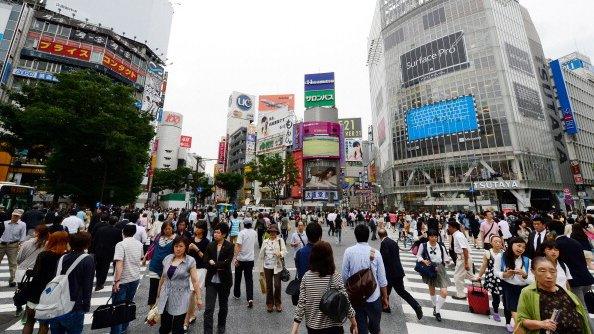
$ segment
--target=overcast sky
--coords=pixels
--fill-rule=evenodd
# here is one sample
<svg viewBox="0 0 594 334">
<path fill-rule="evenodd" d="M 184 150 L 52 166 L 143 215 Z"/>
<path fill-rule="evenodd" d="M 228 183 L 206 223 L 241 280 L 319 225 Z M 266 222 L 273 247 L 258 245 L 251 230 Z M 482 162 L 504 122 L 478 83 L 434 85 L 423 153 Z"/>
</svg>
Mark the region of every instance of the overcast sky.
<svg viewBox="0 0 594 334">
<path fill-rule="evenodd" d="M 193 136 L 192 151 L 206 158 L 216 158 L 219 138 L 225 134 L 228 95 L 234 90 L 255 95 L 293 93 L 297 96 L 296 112 L 299 118 L 303 118 L 303 77 L 304 73 L 336 72 L 336 101 L 340 117 L 362 117 L 364 133 L 371 121 L 367 59 L 367 39 L 375 5 L 375 0 L 300 0 L 260 0 L 252 1 L 238 0 L 215 1 L 176 0 L 169 49 L 169 78 L 164 109 L 184 114 L 183 134 Z M 577 50 L 594 57 L 594 24 L 592 20 L 594 0 L 520 0 L 528 8 L 539 32 L 547 57 L 556 58 Z M 208 163 L 207 172 L 212 174 L 212 163 Z"/>
</svg>

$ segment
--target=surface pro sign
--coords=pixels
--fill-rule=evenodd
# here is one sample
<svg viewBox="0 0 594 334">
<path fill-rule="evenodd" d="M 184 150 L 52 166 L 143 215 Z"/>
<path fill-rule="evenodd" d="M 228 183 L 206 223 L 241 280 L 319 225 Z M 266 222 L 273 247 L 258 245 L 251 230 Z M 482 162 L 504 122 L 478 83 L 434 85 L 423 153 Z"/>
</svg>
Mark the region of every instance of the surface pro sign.
<svg viewBox="0 0 594 334">
<path fill-rule="evenodd" d="M 409 51 L 401 56 L 402 84 L 403 87 L 409 87 L 424 81 L 449 73 L 469 67 L 464 39 L 464 33 L 461 31 L 433 41 Z"/>
</svg>

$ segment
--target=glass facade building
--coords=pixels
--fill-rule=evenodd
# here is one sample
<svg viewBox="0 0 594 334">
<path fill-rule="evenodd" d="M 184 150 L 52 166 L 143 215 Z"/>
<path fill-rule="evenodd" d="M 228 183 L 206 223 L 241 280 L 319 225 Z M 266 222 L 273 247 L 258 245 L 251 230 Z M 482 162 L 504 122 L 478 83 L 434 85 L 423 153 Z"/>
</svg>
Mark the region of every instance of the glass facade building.
<svg viewBox="0 0 594 334">
<path fill-rule="evenodd" d="M 399 208 L 432 207 L 460 208 L 471 205 L 470 196 L 475 193 L 478 206 L 496 208 L 503 204 L 520 209 L 555 205 L 553 192 L 561 190 L 561 177 L 551 134 L 551 123 L 545 112 L 542 92 L 527 33 L 526 13 L 516 0 L 379 0 L 368 42 L 372 114 L 383 192 L 389 206 Z"/>
</svg>

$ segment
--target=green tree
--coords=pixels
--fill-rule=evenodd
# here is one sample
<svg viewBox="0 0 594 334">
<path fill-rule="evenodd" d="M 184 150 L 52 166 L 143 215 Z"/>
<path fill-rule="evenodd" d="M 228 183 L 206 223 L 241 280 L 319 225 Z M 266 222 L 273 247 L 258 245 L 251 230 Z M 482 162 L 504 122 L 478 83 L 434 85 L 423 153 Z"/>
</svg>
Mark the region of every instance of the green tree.
<svg viewBox="0 0 594 334">
<path fill-rule="evenodd" d="M 244 183 L 244 178 L 242 174 L 238 173 L 220 173 L 215 176 L 215 184 L 222 189 L 226 191 L 229 198 L 230 203 L 235 203 L 237 198 L 237 194 L 238 190 L 242 188 Z"/>
<path fill-rule="evenodd" d="M 259 181 L 263 187 L 269 188 L 277 204 L 279 203 L 283 189 L 285 189 L 296 184 L 298 175 L 298 171 L 294 160 L 291 155 L 287 155 L 287 158 L 283 159 L 278 153 L 273 155 L 264 155 L 258 156 L 256 160 L 248 163 L 246 170 L 246 178 L 250 181 Z"/>
<path fill-rule="evenodd" d="M 24 86 L 21 92 L 10 93 L 11 103 L 0 104 L 0 126 L 5 130 L 0 136 L 11 149 L 33 149 L 37 152 L 44 152 L 49 191 L 53 192 L 55 201 L 61 195 L 71 195 L 75 201 L 87 204 L 102 200 L 117 204 L 132 203 L 141 191 L 140 183 L 149 160 L 149 144 L 154 135 L 150 114 L 136 110 L 134 103 L 133 87 L 118 83 L 105 76 L 91 71 L 72 71 L 58 74 L 58 83 L 39 83 Z"/>
<path fill-rule="evenodd" d="M 151 192 L 155 193 L 159 193 L 165 190 L 170 190 L 174 192 L 179 192 L 189 187 L 194 194 L 197 190 L 200 187 L 202 191 L 198 194 L 201 199 L 211 196 L 212 194 L 212 186 L 209 185 L 208 178 L 204 173 L 193 171 L 189 168 L 185 167 L 181 167 L 174 170 L 164 169 L 156 169 L 153 178 Z M 192 175 L 191 181 L 188 179 L 188 175 Z"/>
</svg>

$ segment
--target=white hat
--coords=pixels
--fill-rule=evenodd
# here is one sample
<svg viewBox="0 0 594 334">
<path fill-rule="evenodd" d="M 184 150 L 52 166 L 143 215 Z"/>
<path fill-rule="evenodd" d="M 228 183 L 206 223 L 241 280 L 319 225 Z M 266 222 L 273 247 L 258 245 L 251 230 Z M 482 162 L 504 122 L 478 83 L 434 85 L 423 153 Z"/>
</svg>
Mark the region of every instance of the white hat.
<svg viewBox="0 0 594 334">
<path fill-rule="evenodd" d="M 15 215 L 22 216 L 24 212 L 24 210 L 20 209 L 15 209 L 12 213 L 12 215 Z"/>
</svg>

